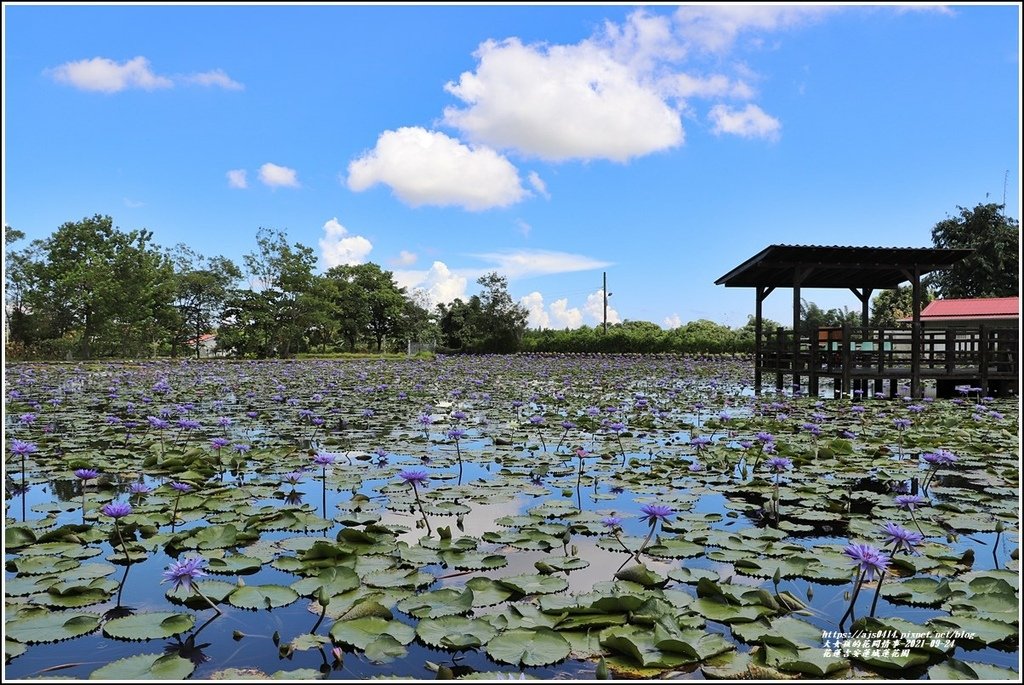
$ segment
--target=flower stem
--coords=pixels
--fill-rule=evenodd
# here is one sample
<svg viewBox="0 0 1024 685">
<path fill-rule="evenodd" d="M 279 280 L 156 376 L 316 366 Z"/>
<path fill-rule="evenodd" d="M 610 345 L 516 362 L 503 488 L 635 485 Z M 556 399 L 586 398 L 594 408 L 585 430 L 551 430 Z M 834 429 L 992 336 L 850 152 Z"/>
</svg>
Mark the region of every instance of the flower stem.
<svg viewBox="0 0 1024 685">
<path fill-rule="evenodd" d="M 198 586 L 193 584 L 192 587 L 193 591 L 205 600 L 209 605 L 217 614 L 221 614 L 222 612 L 216 604 L 211 600 L 200 590 L 199 590 Z"/>
<path fill-rule="evenodd" d="M 127 561 L 127 564 L 130 565 L 133 563 L 130 557 L 128 550 L 121 533 L 118 521 L 115 518 L 115 531 L 116 531 Z"/>
<path fill-rule="evenodd" d="M 432 530 L 426 515 L 419 497 L 418 492 L 415 481 L 410 481 L 410 485 L 412 486 L 417 505 L 423 518 L 424 523 L 428 531 L 428 536 L 432 534 Z"/>
<path fill-rule="evenodd" d="M 851 615 L 862 585 L 864 578 L 866 574 L 866 570 L 862 570 L 856 584 L 851 600 L 850 604 L 839 622 L 839 627 L 842 629 L 847 618 Z"/>
</svg>

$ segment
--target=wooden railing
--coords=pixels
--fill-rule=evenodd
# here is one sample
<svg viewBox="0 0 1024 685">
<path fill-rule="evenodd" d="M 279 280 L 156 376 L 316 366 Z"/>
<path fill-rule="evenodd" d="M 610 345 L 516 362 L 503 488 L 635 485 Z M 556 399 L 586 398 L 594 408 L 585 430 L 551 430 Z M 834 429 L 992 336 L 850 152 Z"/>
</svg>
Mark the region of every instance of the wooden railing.
<svg viewBox="0 0 1024 685">
<path fill-rule="evenodd" d="M 785 376 L 792 376 L 797 386 L 805 376 L 814 392 L 818 376 L 842 379 L 843 392 L 847 392 L 851 378 L 940 378 L 976 380 L 984 387 L 993 379 L 1015 379 L 1019 376 L 1019 329 L 981 325 L 973 327 L 922 328 L 916 348 L 912 330 L 908 328 L 867 328 L 847 326 L 840 328 L 820 328 L 811 336 L 802 336 L 795 341 L 793 331 L 779 328 L 762 338 L 758 362 L 762 373 L 775 373 L 776 387 L 783 388 Z"/>
</svg>

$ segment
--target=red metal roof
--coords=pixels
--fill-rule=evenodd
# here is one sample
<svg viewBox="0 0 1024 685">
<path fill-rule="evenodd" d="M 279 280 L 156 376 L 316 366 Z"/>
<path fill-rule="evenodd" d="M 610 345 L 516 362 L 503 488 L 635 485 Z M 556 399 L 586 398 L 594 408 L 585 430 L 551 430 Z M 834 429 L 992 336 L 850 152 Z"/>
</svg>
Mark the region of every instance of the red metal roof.
<svg viewBox="0 0 1024 685">
<path fill-rule="evenodd" d="M 1019 318 L 1019 297 L 1006 297 L 1002 298 L 948 299 L 935 300 L 928 304 L 921 312 L 921 320 L 962 319 L 998 319 Z"/>
</svg>

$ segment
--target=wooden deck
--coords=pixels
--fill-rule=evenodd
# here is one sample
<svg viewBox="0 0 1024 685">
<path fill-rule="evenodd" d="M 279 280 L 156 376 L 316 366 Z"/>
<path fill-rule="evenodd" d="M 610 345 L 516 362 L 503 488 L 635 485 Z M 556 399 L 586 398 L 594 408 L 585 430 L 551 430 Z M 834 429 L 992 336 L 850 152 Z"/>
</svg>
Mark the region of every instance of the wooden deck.
<svg viewBox="0 0 1024 685">
<path fill-rule="evenodd" d="M 760 393 L 763 377 L 774 375 L 776 388 L 782 390 L 789 378 L 793 391 L 819 395 L 821 379 L 831 379 L 835 396 L 850 396 L 855 389 L 867 394 L 881 393 L 888 385 L 888 396 L 895 396 L 900 383 L 905 382 L 915 397 L 920 397 L 922 380 L 935 380 L 939 396 L 953 396 L 956 386 L 965 385 L 981 389 L 986 394 L 1006 396 L 1019 394 L 1019 329 L 991 328 L 984 326 L 970 328 L 925 328 L 921 330 L 919 344 L 914 346 L 912 329 L 875 329 L 846 326 L 842 328 L 819 329 L 815 335 L 794 340 L 792 330 L 778 329 L 765 335 L 758 346 L 755 363 L 755 390 Z"/>
</svg>

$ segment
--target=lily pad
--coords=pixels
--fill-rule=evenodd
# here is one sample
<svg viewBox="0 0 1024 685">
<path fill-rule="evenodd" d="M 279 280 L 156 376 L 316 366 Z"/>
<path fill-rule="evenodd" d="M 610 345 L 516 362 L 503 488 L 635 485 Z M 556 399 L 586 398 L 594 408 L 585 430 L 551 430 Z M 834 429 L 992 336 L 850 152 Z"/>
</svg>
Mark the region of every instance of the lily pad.
<svg viewBox="0 0 1024 685">
<path fill-rule="evenodd" d="M 570 644 L 558 633 L 548 628 L 536 628 L 534 629 L 514 629 L 503 632 L 486 643 L 485 652 L 496 661 L 515 665 L 532 666 L 543 666 L 556 663 L 567 658 L 572 650 Z"/>
<path fill-rule="evenodd" d="M 194 626 L 196 620 L 192 615 L 169 612 L 147 612 L 109 620 L 103 626 L 103 633 L 109 637 L 126 640 L 144 640 L 166 638 L 186 632 Z"/>
<path fill-rule="evenodd" d="M 238 608 L 254 610 L 268 609 L 289 605 L 300 597 L 297 592 L 289 587 L 278 585 L 253 585 L 238 588 L 227 597 L 227 602 Z"/>
<path fill-rule="evenodd" d="M 189 660 L 175 654 L 152 653 L 138 655 L 115 661 L 95 670 L 89 675 L 89 679 L 113 682 L 124 680 L 140 680 L 144 679 L 165 680 L 184 680 L 193 672 L 195 665 Z"/>
</svg>

